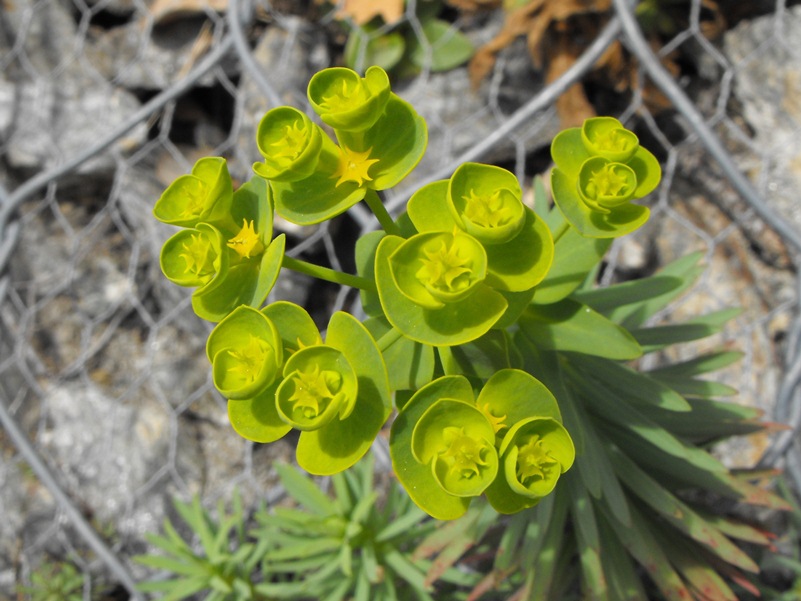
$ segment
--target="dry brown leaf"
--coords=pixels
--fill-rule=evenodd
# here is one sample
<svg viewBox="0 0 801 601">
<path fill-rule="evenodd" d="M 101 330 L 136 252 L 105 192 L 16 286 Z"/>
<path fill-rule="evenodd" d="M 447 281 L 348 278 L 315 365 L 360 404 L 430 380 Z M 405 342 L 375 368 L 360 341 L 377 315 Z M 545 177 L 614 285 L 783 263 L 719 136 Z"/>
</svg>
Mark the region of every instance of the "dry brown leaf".
<svg viewBox="0 0 801 601">
<path fill-rule="evenodd" d="M 210 11 L 215 12 L 226 12 L 228 5 L 228 0 L 154 0 L 150 7 L 150 12 L 156 23 L 160 25 L 182 18 L 189 16 L 203 15 Z"/>
<path fill-rule="evenodd" d="M 528 4 L 507 14 L 502 28 L 495 37 L 477 50 L 474 54 L 468 66 L 468 71 L 472 86 L 477 89 L 482 80 L 487 76 L 494 66 L 497 53 L 510 44 L 517 38 L 528 33 L 528 24 L 532 18 L 536 18 L 536 14 L 547 0 L 533 0 Z"/>
<path fill-rule="evenodd" d="M 349 17 L 356 24 L 360 26 L 366 24 L 376 17 L 381 17 L 386 24 L 392 24 L 400 21 L 405 12 L 405 4 L 404 0 L 346 0 L 337 14 L 337 18 L 343 19 Z"/>
<path fill-rule="evenodd" d="M 597 115 L 587 97 L 582 82 L 576 82 L 563 94 L 557 100 L 555 104 L 562 128 L 577 127 L 586 119 Z M 564 35 L 558 35 L 554 44 L 548 44 L 546 76 L 546 82 L 551 83 L 559 77 L 574 64 L 580 51 L 572 38 Z"/>
</svg>

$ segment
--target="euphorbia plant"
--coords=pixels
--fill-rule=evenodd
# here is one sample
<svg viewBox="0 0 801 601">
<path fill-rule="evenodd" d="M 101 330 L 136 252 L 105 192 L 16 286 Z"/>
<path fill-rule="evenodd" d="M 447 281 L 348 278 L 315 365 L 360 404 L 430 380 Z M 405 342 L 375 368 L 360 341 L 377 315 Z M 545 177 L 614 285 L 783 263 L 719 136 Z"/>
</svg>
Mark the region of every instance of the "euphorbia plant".
<svg viewBox="0 0 801 601">
<path fill-rule="evenodd" d="M 729 589 L 710 567 L 739 582 L 739 570 L 753 567 L 727 536 L 763 541 L 752 532 L 694 511 L 647 474 L 656 470 L 678 485 L 710 486 L 714 492 L 776 507 L 783 504 L 735 478 L 694 440 L 693 420 L 713 416 L 705 430 L 725 436 L 760 429 L 747 411 L 728 410 L 711 398 L 727 390 L 692 377 L 722 365 L 716 357 L 645 374 L 625 363 L 666 346 L 712 333 L 732 315 L 726 312 L 696 319 L 693 328 L 649 328 L 646 321 L 688 286 L 697 272 L 697 256 L 676 263 L 654 278 L 603 290 L 594 290 L 592 276 L 613 238 L 632 232 L 648 220 L 649 209 L 639 201 L 658 186 L 662 172 L 656 158 L 616 119 L 600 116 L 559 134 L 553 142 L 552 194 L 555 206 L 549 210 L 542 184 L 535 183 L 535 207 L 525 205 L 520 181 L 506 169 L 475 163 L 462 164 L 449 178 L 420 187 L 399 216 L 389 215 L 378 193 L 399 183 L 422 159 L 428 138 L 425 121 L 391 90 L 383 69 L 371 66 L 363 77 L 347 68 L 327 69 L 313 76 L 308 89 L 309 104 L 333 137 L 310 117 L 292 106 L 272 108 L 262 119 L 256 139 L 263 160 L 254 164 L 255 177 L 234 192 L 223 158 L 204 159 L 167 189 L 153 211 L 160 220 L 185 228 L 165 243 L 161 267 L 172 282 L 196 288 L 192 306 L 200 317 L 217 323 L 206 345 L 215 386 L 226 399 L 233 430 L 249 440 L 266 444 L 298 429 L 297 463 L 314 475 L 332 475 L 351 467 L 365 454 L 385 426 L 390 426 L 390 452 L 397 479 L 418 506 L 435 518 L 451 521 L 471 511 L 484 515 L 483 496 L 499 514 L 518 514 L 503 550 L 521 545 L 539 570 L 536 585 L 526 576 L 520 594 L 546 599 L 556 590 L 542 574 L 567 546 L 562 544 L 568 514 L 573 518 L 585 590 L 598 599 L 642 598 L 627 552 L 650 571 L 662 594 L 676 599 L 715 589 L 726 600 Z M 356 244 L 356 275 L 284 256 L 284 236 L 272 239 L 273 213 L 302 226 L 333 219 L 364 199 L 382 228 L 362 235 Z M 324 337 L 305 309 L 282 300 L 262 306 L 282 267 L 359 289 L 365 322 L 343 311 L 331 316 Z M 499 574 L 515 563 L 502 553 L 496 567 Z M 649 521 L 646 505 L 666 517 L 664 522 Z"/>
</svg>

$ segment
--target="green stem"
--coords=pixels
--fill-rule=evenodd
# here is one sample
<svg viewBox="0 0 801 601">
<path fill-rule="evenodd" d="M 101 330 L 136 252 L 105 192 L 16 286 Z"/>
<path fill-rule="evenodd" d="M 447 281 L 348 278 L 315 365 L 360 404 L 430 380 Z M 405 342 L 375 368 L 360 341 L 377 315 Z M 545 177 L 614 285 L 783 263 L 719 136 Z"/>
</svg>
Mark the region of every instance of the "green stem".
<svg viewBox="0 0 801 601">
<path fill-rule="evenodd" d="M 381 336 L 377 342 L 377 345 L 380 351 L 383 352 L 390 346 L 395 342 L 402 337 L 402 333 L 393 327 Z"/>
<path fill-rule="evenodd" d="M 282 261 L 282 266 L 297 272 L 337 284 L 344 285 L 374 292 L 378 292 L 374 281 L 363 277 L 342 272 L 290 257 L 285 255 Z"/>
<path fill-rule="evenodd" d="M 561 237 L 567 232 L 570 227 L 570 225 L 564 217 L 562 217 L 561 220 L 554 230 L 552 230 L 553 241 L 555 245 Z"/>
<path fill-rule="evenodd" d="M 401 236 L 401 231 L 388 212 L 377 192 L 369 188 L 364 199 L 386 233 L 394 235 Z"/>
</svg>

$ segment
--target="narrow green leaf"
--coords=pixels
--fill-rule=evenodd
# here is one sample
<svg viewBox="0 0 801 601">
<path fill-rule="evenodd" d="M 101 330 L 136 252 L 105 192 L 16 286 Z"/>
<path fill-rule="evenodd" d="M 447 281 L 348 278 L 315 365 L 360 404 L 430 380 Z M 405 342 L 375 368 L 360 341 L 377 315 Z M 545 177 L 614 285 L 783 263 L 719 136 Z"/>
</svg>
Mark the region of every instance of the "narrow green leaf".
<svg viewBox="0 0 801 601">
<path fill-rule="evenodd" d="M 601 562 L 601 543 L 592 502 L 578 475 L 574 473 L 565 474 L 565 480 L 572 503 L 570 510 L 576 530 L 576 536 L 578 551 L 583 577 L 582 584 L 589 589 L 588 599 L 602 599 L 608 595 L 606 578 Z"/>
<path fill-rule="evenodd" d="M 680 577 L 673 568 L 659 543 L 655 538 L 646 518 L 635 508 L 631 506 L 632 527 L 625 527 L 617 522 L 613 517 L 607 516 L 609 523 L 619 539 L 631 554 L 649 574 L 658 588 L 668 601 L 686 601 L 693 598 Z"/>
<path fill-rule="evenodd" d="M 639 357 L 642 353 L 639 345 L 627 331 L 588 307 L 569 299 L 564 299 L 558 303 L 546 306 L 532 305 L 524 312 L 519 321 L 521 331 L 538 347 L 545 350 L 572 351 L 615 359 L 631 359 Z"/>
<path fill-rule="evenodd" d="M 311 479 L 303 475 L 296 469 L 286 464 L 277 463 L 275 467 L 282 484 L 293 498 L 314 513 L 324 516 L 337 514 L 337 505 L 317 487 Z"/>
<path fill-rule="evenodd" d="M 630 281 L 590 290 L 582 290 L 574 292 L 570 298 L 589 306 L 598 312 L 616 321 L 612 316 L 619 316 L 622 308 L 632 304 L 641 304 L 645 301 L 670 293 L 681 287 L 684 283 L 682 279 L 674 276 L 667 276 L 661 275 Z"/>
<path fill-rule="evenodd" d="M 704 270 L 703 266 L 697 265 L 703 256 L 703 252 L 696 252 L 684 256 L 662 268 L 652 277 L 679 277 L 683 282 L 681 286 L 659 296 L 649 299 L 642 303 L 625 305 L 613 311 L 610 318 L 629 329 L 640 327 L 649 318 L 665 307 L 673 300 L 690 287 L 697 278 Z"/>
<path fill-rule="evenodd" d="M 695 376 L 723 369 L 742 359 L 744 353 L 737 351 L 719 351 L 701 355 L 690 360 L 685 361 L 659 367 L 648 372 L 653 376 Z"/>
<path fill-rule="evenodd" d="M 735 545 L 718 530 L 698 515 L 688 506 L 677 498 L 648 475 L 633 461 L 620 451 L 612 449 L 610 454 L 618 475 L 626 484 L 629 489 L 677 529 L 703 545 L 712 553 L 731 564 L 751 572 L 758 572 L 758 567 L 751 558 Z"/>
<path fill-rule="evenodd" d="M 647 375 L 615 362 L 600 358 L 585 355 L 571 354 L 566 356 L 571 364 L 577 364 L 594 379 L 600 380 L 613 392 L 614 396 L 625 402 L 633 404 L 639 407 L 651 405 L 668 410 L 682 412 L 690 411 L 691 407 L 687 401 L 676 391 L 665 384 Z"/>
<path fill-rule="evenodd" d="M 721 310 L 678 324 L 648 327 L 630 330 L 631 334 L 647 353 L 670 345 L 698 340 L 719 333 L 726 322 L 740 314 L 742 310 L 734 308 Z"/>
<path fill-rule="evenodd" d="M 607 579 L 609 591 L 609 600 L 622 601 L 641 601 L 647 597 L 641 576 L 636 570 L 631 557 L 618 538 L 603 513 L 598 513 L 597 521 L 602 542 L 602 550 L 601 559 Z"/>
<path fill-rule="evenodd" d="M 682 376 L 672 376 L 657 374 L 652 376 L 656 381 L 660 382 L 676 392 L 676 393 L 690 397 L 709 399 L 722 396 L 732 396 L 738 393 L 737 389 L 720 382 Z"/>
<path fill-rule="evenodd" d="M 548 305 L 560 301 L 569 295 L 580 286 L 594 266 L 598 264 L 612 243 L 612 239 L 587 238 L 578 233 L 575 229 L 569 228 L 555 240 L 554 261 L 548 273 L 542 282 L 537 286 L 533 301 L 537 305 Z M 557 214 L 561 215 L 558 210 L 554 210 Z"/>
</svg>

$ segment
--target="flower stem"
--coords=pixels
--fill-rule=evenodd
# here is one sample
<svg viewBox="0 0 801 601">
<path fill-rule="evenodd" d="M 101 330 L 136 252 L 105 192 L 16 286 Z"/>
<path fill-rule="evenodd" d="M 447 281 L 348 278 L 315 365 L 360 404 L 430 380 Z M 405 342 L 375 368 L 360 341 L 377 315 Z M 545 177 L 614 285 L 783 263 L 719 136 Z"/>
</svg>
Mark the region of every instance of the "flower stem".
<svg viewBox="0 0 801 601">
<path fill-rule="evenodd" d="M 389 234 L 401 236 L 401 231 L 388 212 L 377 192 L 369 188 L 364 199 L 384 230 Z"/>
<path fill-rule="evenodd" d="M 376 343 L 380 351 L 383 352 L 388 348 L 395 342 L 402 337 L 402 333 L 395 328 L 393 327 L 389 330 L 378 339 Z"/>
<path fill-rule="evenodd" d="M 282 266 L 297 272 L 337 284 L 344 285 L 356 288 L 375 292 L 377 289 L 374 281 L 363 277 L 342 272 L 290 257 L 285 255 L 282 261 Z"/>
</svg>

